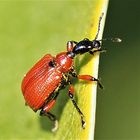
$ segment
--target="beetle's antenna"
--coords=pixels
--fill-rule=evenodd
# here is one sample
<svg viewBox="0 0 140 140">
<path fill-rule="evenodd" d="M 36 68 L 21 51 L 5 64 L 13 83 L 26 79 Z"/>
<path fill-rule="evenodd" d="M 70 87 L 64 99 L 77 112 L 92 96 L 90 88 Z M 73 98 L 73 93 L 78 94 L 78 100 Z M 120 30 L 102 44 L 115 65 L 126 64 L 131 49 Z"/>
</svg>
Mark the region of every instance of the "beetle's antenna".
<svg viewBox="0 0 140 140">
<path fill-rule="evenodd" d="M 111 40 L 113 42 L 117 42 L 118 43 L 122 42 L 122 39 L 118 38 L 104 38 L 106 39 L 102 39 L 98 41 L 110 41 Z"/>
<path fill-rule="evenodd" d="M 99 19 L 98 28 L 98 30 L 94 40 L 97 40 L 99 33 L 100 29 L 101 21 L 103 17 L 104 13 L 102 13 Z"/>
</svg>

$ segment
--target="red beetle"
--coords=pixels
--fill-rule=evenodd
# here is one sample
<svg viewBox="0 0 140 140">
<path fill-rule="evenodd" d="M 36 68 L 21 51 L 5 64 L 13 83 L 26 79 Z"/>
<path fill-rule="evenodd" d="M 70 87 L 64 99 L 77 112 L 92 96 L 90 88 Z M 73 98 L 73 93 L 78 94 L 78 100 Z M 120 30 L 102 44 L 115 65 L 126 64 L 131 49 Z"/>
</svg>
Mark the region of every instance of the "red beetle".
<svg viewBox="0 0 140 140">
<path fill-rule="evenodd" d="M 58 94 L 59 96 L 59 91 L 64 88 L 65 88 L 66 85 L 69 85 L 69 92 L 68 94 L 73 104 L 77 110 L 81 117 L 81 120 L 82 128 L 85 128 L 85 123 L 84 116 L 82 112 L 79 108 L 75 101 L 73 96 L 74 94 L 74 89 L 71 82 L 71 77 L 75 77 L 79 79 L 90 81 L 94 81 L 98 82 L 99 86 L 103 88 L 98 79 L 95 78 L 89 75 L 77 75 L 77 74 L 74 68 L 74 60 L 73 62 L 74 57 L 78 54 L 83 54 L 89 52 L 90 54 L 94 54 L 96 52 L 100 52 L 105 51 L 101 49 L 100 41 L 98 40 L 97 39 L 100 28 L 100 22 L 102 18 L 102 16 L 101 16 L 99 21 L 98 30 L 97 34 L 94 40 L 90 41 L 89 39 L 85 39 L 79 42 L 73 41 L 69 41 L 67 44 L 67 52 L 62 52 L 58 54 L 54 58 L 52 55 L 48 54 L 46 55 L 34 65 L 28 73 L 27 73 L 22 82 L 22 92 L 25 99 L 26 104 L 30 107 L 36 112 L 37 110 L 41 110 L 39 115 L 42 115 L 47 116 L 50 120 L 54 122 L 54 128 L 51 130 L 54 131 L 58 128 L 58 122 L 56 118 L 50 111 L 55 104 Z"/>
</svg>

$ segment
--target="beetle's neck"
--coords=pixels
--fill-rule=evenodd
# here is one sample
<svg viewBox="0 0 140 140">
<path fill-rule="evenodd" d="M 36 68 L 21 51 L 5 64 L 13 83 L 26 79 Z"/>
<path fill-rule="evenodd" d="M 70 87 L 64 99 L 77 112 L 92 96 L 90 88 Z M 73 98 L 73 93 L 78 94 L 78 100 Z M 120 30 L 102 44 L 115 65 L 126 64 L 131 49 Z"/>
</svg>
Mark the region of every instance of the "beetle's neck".
<svg viewBox="0 0 140 140">
<path fill-rule="evenodd" d="M 71 52 L 67 52 L 67 54 L 69 57 L 73 59 L 76 55 L 75 53 Z"/>
</svg>

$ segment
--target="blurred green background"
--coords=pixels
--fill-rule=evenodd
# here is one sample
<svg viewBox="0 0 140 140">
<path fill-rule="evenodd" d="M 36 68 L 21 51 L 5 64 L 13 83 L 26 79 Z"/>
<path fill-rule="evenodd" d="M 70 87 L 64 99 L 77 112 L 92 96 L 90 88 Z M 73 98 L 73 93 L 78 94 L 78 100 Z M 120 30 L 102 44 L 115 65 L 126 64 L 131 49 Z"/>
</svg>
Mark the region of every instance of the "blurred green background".
<svg viewBox="0 0 140 140">
<path fill-rule="evenodd" d="M 22 79 L 24 75 L 34 63 L 47 53 L 54 55 L 62 51 L 66 50 L 66 44 L 68 40 L 80 40 L 84 38 L 88 28 L 89 24 L 88 23 L 91 15 L 87 16 L 87 13 L 92 10 L 91 1 L 47 1 L 49 0 L 41 1 L 21 1 L 0 1 L 0 64 L 1 68 L 0 73 L 0 133 L 0 139 L 19 139 L 46 139 L 51 140 L 55 134 L 51 132 L 52 123 L 47 118 L 38 116 L 39 112 L 35 113 L 29 108 L 24 105 L 25 102 L 20 88 Z M 53 110 L 57 117 L 59 119 L 66 102 L 68 100 L 67 93 L 63 91 L 60 95 L 58 99 L 57 104 Z"/>
<path fill-rule="evenodd" d="M 140 17 L 140 11 L 139 4 L 140 6 L 140 1 L 136 0 L 119 0 L 113 1 L 110 0 L 108 12 L 106 22 L 104 33 L 104 38 L 109 37 L 118 37 L 122 38 L 123 42 L 119 44 L 115 43 L 108 42 L 104 42 L 104 47 L 108 50 L 106 54 L 101 55 L 100 63 L 100 67 L 99 74 L 105 87 L 105 91 L 99 91 L 97 99 L 97 107 L 95 136 L 96 140 L 140 140 L 140 61 Z"/>
<path fill-rule="evenodd" d="M 0 1 L 0 67 L 1 65 L 0 75 L 0 139 L 45 139 L 47 134 L 47 139 L 53 138 L 53 135 L 48 135 L 51 124 L 48 120 L 40 119 L 37 112 L 36 116 L 33 111 L 27 107 L 24 106 L 24 101 L 20 89 L 20 84 L 23 76 L 36 61 L 45 54 L 49 52 L 54 55 L 59 52 L 64 50 L 66 42 L 72 39 L 79 40 L 85 37 L 90 17 L 87 13 L 94 7 L 91 3 L 93 1 L 61 1 L 61 3 L 57 1 L 40 1 Z M 139 57 L 140 48 L 139 29 L 140 22 L 139 15 L 140 11 L 139 8 L 140 2 L 137 0 L 119 0 L 115 1 L 110 1 L 104 34 L 104 38 L 109 37 L 120 37 L 124 41 L 120 44 L 108 42 L 104 42 L 103 47 L 107 49 L 107 54 L 101 54 L 99 74 L 105 87 L 104 91 L 98 90 L 95 139 L 100 140 L 140 140 L 140 104 L 139 100 L 140 98 L 139 75 L 140 67 L 139 63 L 140 55 Z M 44 126 L 41 122 L 46 122 L 49 126 L 49 128 Z M 82 23 L 85 27 L 81 26 Z"/>
</svg>

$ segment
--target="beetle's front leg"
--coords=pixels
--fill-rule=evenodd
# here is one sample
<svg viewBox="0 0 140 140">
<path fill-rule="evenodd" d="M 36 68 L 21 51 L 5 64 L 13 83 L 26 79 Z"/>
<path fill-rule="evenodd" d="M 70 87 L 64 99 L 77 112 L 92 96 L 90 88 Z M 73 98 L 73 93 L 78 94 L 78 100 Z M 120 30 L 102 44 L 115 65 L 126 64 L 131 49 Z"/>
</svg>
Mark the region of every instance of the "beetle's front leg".
<svg viewBox="0 0 140 140">
<path fill-rule="evenodd" d="M 77 74 L 74 68 L 72 70 L 71 68 L 71 73 L 70 73 L 72 76 L 82 80 L 91 81 L 96 81 L 101 89 L 103 89 L 103 87 L 99 79 L 94 78 L 93 76 L 87 75 L 77 75 Z"/>
<path fill-rule="evenodd" d="M 100 53 L 105 52 L 106 52 L 106 49 L 96 49 L 98 50 L 90 51 L 88 52 L 93 55 L 94 55 L 94 53 L 98 52 L 102 52 Z"/>
<path fill-rule="evenodd" d="M 84 130 L 86 123 L 84 119 L 84 116 L 82 112 L 78 106 L 75 100 L 74 99 L 74 89 L 72 85 L 70 85 L 69 90 L 68 96 L 69 96 L 74 106 L 80 115 L 81 117 L 81 121 L 82 127 Z"/>
<path fill-rule="evenodd" d="M 93 77 L 94 76 L 86 75 L 78 75 L 77 78 L 80 79 L 88 81 L 96 81 L 101 89 L 103 89 L 103 85 L 101 84 L 100 80 Z"/>
</svg>

